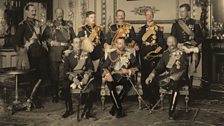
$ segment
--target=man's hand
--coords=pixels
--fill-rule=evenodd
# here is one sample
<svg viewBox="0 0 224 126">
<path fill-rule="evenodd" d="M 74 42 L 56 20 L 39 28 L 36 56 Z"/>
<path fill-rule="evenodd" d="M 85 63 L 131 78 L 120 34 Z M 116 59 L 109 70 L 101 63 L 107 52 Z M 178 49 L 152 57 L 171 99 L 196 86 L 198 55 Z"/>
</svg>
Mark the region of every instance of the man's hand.
<svg viewBox="0 0 224 126">
<path fill-rule="evenodd" d="M 121 68 L 122 75 L 123 74 L 129 74 L 130 72 L 130 70 L 129 69 Z"/>
<path fill-rule="evenodd" d="M 64 55 L 67 56 L 72 52 L 72 50 L 68 50 L 70 49 L 64 51 Z"/>
<path fill-rule="evenodd" d="M 51 41 L 50 42 L 50 46 L 54 46 L 58 45 L 58 42 L 57 42 L 53 40 Z"/>
<path fill-rule="evenodd" d="M 113 78 L 110 73 L 107 73 L 105 76 L 106 81 L 110 82 L 114 81 Z"/>
<path fill-rule="evenodd" d="M 147 78 L 145 81 L 145 82 L 148 86 L 152 81 L 154 79 L 155 75 L 154 73 L 151 73 Z"/>
<path fill-rule="evenodd" d="M 140 49 L 138 45 L 135 45 L 134 48 L 136 51 L 140 51 L 138 50 Z"/>
</svg>

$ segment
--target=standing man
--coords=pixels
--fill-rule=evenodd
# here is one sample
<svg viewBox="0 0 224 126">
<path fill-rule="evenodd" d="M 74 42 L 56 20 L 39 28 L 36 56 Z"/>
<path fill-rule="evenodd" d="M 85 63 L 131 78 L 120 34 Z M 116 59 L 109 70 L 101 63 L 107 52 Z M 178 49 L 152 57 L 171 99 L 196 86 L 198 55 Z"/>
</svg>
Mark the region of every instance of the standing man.
<svg viewBox="0 0 224 126">
<path fill-rule="evenodd" d="M 56 20 L 53 21 L 53 23 L 48 23 L 48 25 L 45 30 L 43 34 L 43 39 L 47 41 L 48 42 L 49 50 L 50 68 L 51 82 L 53 90 L 52 95 L 53 93 L 53 97 L 52 102 L 58 102 L 58 98 L 59 82 L 59 67 L 62 57 L 61 58 L 62 51 L 68 49 L 71 43 L 71 42 L 75 37 L 75 33 L 70 22 L 64 20 L 64 13 L 63 9 L 56 9 L 55 12 L 56 16 Z"/>
<path fill-rule="evenodd" d="M 176 20 L 176 21 L 173 25 L 171 31 L 171 35 L 176 37 L 178 44 L 178 48 L 179 48 L 183 51 L 189 54 L 191 53 L 191 59 L 192 59 L 189 71 L 190 72 L 189 75 L 192 76 L 191 74 L 195 71 L 200 60 L 199 59 L 199 52 L 198 45 L 203 41 L 203 37 L 202 32 L 200 27 L 199 22 L 191 18 L 190 19 L 190 14 L 191 8 L 189 4 L 184 4 L 180 5 L 180 16 L 181 18 Z"/>
<path fill-rule="evenodd" d="M 94 77 L 96 82 L 94 83 L 100 84 L 101 82 L 101 74 L 99 69 L 99 65 L 102 57 L 103 57 L 104 53 L 103 54 L 103 49 L 105 42 L 105 38 L 101 27 L 97 25 L 96 24 L 96 16 L 95 12 L 91 11 L 87 11 L 86 14 L 86 24 L 78 29 L 78 37 L 80 37 L 82 41 L 82 45 L 83 49 L 89 52 L 93 63 L 94 69 Z M 93 47 L 90 50 L 89 46 Z M 100 85 L 95 85 L 98 86 Z"/>
<path fill-rule="evenodd" d="M 103 77 L 104 77 L 108 87 L 110 91 L 110 95 L 113 102 L 114 103 L 110 111 L 110 113 L 113 117 L 116 113 L 116 117 L 119 118 L 120 118 L 126 115 L 124 113 L 123 111 L 122 102 L 124 98 L 127 94 L 130 89 L 131 85 L 131 83 L 130 81 L 134 82 L 135 74 L 137 70 L 138 72 L 138 63 L 134 55 L 128 51 L 126 49 L 125 38 L 123 37 L 119 37 L 116 42 L 115 44 L 116 50 L 110 53 L 103 65 L 102 67 L 103 69 Z M 123 85 L 123 87 L 119 95 L 117 92 L 116 87 L 116 86 L 119 85 Z"/>
<path fill-rule="evenodd" d="M 155 24 L 154 20 L 153 22 L 154 15 L 153 10 L 154 9 L 150 8 L 146 11 L 145 15 L 146 19 L 146 23 L 145 25 L 141 27 L 140 32 L 139 30 L 138 42 L 141 48 L 140 51 L 141 66 L 141 70 L 142 78 L 141 78 L 143 90 L 143 98 L 147 98 L 149 100 L 150 104 L 150 106 L 153 106 L 156 102 L 159 97 L 159 89 L 158 85 L 154 84 L 152 84 L 148 86 L 146 86 L 145 81 L 147 77 L 155 67 L 157 64 L 161 56 L 161 54 L 165 48 L 165 44 L 163 36 L 163 28 Z"/>
<path fill-rule="evenodd" d="M 172 96 L 170 101 L 169 114 L 169 119 L 174 119 L 174 114 L 178 98 L 179 94 L 179 89 L 184 85 L 188 84 L 189 80 L 188 75 L 188 61 L 186 53 L 182 52 L 181 50 L 177 48 L 177 41 L 175 37 L 173 36 L 171 36 L 167 38 L 168 51 L 167 49 L 162 55 L 162 57 L 158 64 L 155 68 L 150 74 L 146 80 L 146 84 L 150 84 L 155 77 L 165 72 L 167 73 L 164 77 L 160 77 L 164 79 L 159 79 L 161 87 L 167 89 L 169 92 L 169 90 L 173 90 Z"/>
<path fill-rule="evenodd" d="M 32 76 L 32 82 L 31 80 L 32 85 L 31 88 L 37 87 L 36 88 L 38 89 L 34 92 L 32 91 L 30 98 L 37 108 L 42 106 L 41 105 L 40 100 L 38 94 L 39 93 L 38 88 L 39 84 L 43 81 L 47 79 L 48 74 L 47 73 L 47 67 L 48 69 L 47 62 L 47 50 L 43 47 L 44 43 L 41 41 L 41 28 L 40 23 L 39 21 L 35 19 L 36 13 L 36 9 L 34 5 L 32 4 L 27 4 L 25 7 L 25 13 L 27 17 L 19 24 L 15 34 L 15 38 L 14 39 L 16 43 L 17 49 L 20 55 L 22 51 L 23 52 L 28 54 L 29 63 L 31 69 L 35 69 L 34 75 L 33 73 Z M 26 66 L 21 65 L 25 68 Z M 23 62 L 22 65 L 25 61 L 21 61 Z"/>
<path fill-rule="evenodd" d="M 116 11 L 116 23 L 109 26 L 109 30 L 107 35 L 108 41 L 108 42 L 110 45 L 114 45 L 116 41 L 116 39 L 120 37 L 124 37 L 125 39 L 125 43 L 127 43 L 128 47 L 135 48 L 135 50 L 139 50 L 139 48 L 136 42 L 136 36 L 135 31 L 132 25 L 126 22 L 125 21 L 125 11 L 120 9 Z"/>
</svg>

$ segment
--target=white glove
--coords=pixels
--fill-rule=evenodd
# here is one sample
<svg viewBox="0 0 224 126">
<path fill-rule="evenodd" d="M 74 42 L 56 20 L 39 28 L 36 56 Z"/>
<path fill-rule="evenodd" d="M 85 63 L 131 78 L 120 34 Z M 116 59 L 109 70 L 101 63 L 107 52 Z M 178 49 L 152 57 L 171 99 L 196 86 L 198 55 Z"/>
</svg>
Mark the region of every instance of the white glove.
<svg viewBox="0 0 224 126">
<path fill-rule="evenodd" d="M 154 73 L 151 73 L 147 78 L 145 81 L 145 82 L 148 86 L 152 81 L 154 79 L 155 75 Z"/>
</svg>

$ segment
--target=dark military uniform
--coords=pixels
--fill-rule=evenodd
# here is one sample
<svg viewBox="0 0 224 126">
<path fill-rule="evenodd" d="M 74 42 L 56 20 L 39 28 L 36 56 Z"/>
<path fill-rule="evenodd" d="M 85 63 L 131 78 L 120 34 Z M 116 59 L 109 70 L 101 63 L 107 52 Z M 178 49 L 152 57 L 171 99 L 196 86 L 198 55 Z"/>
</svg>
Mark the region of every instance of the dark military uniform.
<svg viewBox="0 0 224 126">
<path fill-rule="evenodd" d="M 14 44 L 17 45 L 19 47 L 24 48 L 25 45 L 27 41 L 27 43 L 31 43 L 32 36 L 35 34 L 36 37 L 34 43 L 30 44 L 28 51 L 28 56 L 31 69 L 35 69 L 34 75 L 33 73 L 32 76 L 32 82 L 31 82 L 33 86 L 38 80 L 39 79 L 45 80 L 47 78 L 48 74 L 48 66 L 47 57 L 47 53 L 46 49 L 42 46 L 42 41 L 40 41 L 41 37 L 41 35 L 37 33 L 36 32 L 34 27 L 39 27 L 37 28 L 41 29 L 39 25 L 40 22 L 39 21 L 35 19 L 27 18 L 27 19 L 23 21 L 19 24 L 15 34 L 14 39 L 16 43 Z M 36 95 L 38 92 L 37 90 Z"/>
<path fill-rule="evenodd" d="M 203 40 L 203 35 L 200 27 L 199 22 L 193 19 L 190 18 L 186 20 L 180 19 L 176 20 L 176 21 L 173 25 L 171 31 L 171 35 L 175 37 L 176 37 L 178 43 L 180 43 L 179 45 L 183 44 L 186 45 L 185 42 L 190 42 L 187 46 L 190 44 L 190 46 L 195 47 L 197 47 Z M 200 61 L 200 53 L 191 53 L 189 56 L 190 60 L 189 71 L 189 76 L 191 76 L 191 80 L 193 81 L 193 77 L 192 75 L 195 71 Z M 180 26 L 179 21 L 183 21 L 186 25 L 194 34 L 194 36 L 190 35 Z"/>
<path fill-rule="evenodd" d="M 162 83 L 160 83 L 163 88 L 165 88 L 168 90 L 173 90 L 173 93 L 171 99 L 169 112 L 169 116 L 173 117 L 173 116 L 177 102 L 177 98 L 179 94 L 179 90 L 183 85 L 187 85 L 189 83 L 188 72 L 188 61 L 186 53 L 183 52 L 178 49 L 175 49 L 177 50 L 171 52 L 168 50 L 164 52 L 161 59 L 158 64 L 155 68 L 152 73 L 156 74 L 154 75 L 159 75 L 165 72 L 167 72 L 164 77 L 157 78 Z M 166 79 L 170 80 L 168 84 L 164 84 L 163 85 L 163 80 L 167 80 Z M 164 82 L 168 82 L 166 81 L 164 81 Z"/>
<path fill-rule="evenodd" d="M 126 32 L 119 37 L 123 37 L 125 38 L 125 42 L 130 46 L 133 47 L 136 43 L 136 36 L 135 31 L 133 27 L 134 26 L 130 26 L 132 25 L 128 23 L 124 23 L 123 25 L 115 24 L 117 23 L 113 24 L 109 26 L 109 30 L 107 35 L 108 43 L 109 44 L 111 45 L 113 42 L 113 38 L 114 40 L 115 35 L 119 34 L 117 33 L 118 29 L 124 29 L 124 32 Z"/>
<path fill-rule="evenodd" d="M 160 58 L 159 56 L 163 51 L 165 49 L 166 45 L 164 41 L 163 34 L 163 29 L 157 25 L 152 22 L 150 25 L 150 26 L 146 24 L 147 25 L 142 26 L 139 32 L 138 41 L 138 42 L 140 46 L 140 50 L 141 68 L 141 75 L 142 73 L 141 80 L 143 88 L 143 98 L 147 98 L 149 101 L 151 105 L 155 104 L 157 100 L 158 96 L 159 98 L 158 86 L 154 84 L 149 85 L 151 86 L 146 86 L 145 81 L 148 76 L 157 64 Z M 161 50 L 159 52 L 155 53 L 157 55 L 158 53 L 158 57 L 152 58 L 148 57 L 151 59 L 146 58 L 147 54 L 148 54 L 155 51 L 157 48 L 161 48 Z M 151 29 L 151 32 L 147 33 L 146 32 L 150 31 Z"/>
<path fill-rule="evenodd" d="M 191 19 L 185 20 L 183 20 L 186 24 L 195 34 L 194 38 L 192 38 L 182 29 L 178 23 L 178 20 L 173 24 L 171 31 L 171 35 L 175 37 L 176 37 L 178 43 L 183 43 L 189 41 L 193 40 L 191 39 L 195 40 L 196 44 L 197 45 L 193 45 L 196 46 L 202 42 L 203 38 L 201 29 L 199 24 L 196 20 L 189 18 Z M 178 19 L 180 20 L 181 20 L 183 19 Z"/>
<path fill-rule="evenodd" d="M 62 52 L 67 49 L 69 48 L 70 44 L 75 37 L 75 33 L 72 27 L 71 23 L 63 20 L 61 21 L 55 20 L 53 23 L 49 22 L 46 28 L 43 33 L 43 39 L 47 41 L 48 42 L 49 50 L 50 69 L 51 81 L 53 89 L 53 96 L 57 103 L 58 92 L 59 76 L 59 67 L 62 57 Z M 53 45 L 50 45 L 51 40 L 57 42 Z"/>
<path fill-rule="evenodd" d="M 109 73 L 112 75 L 114 81 L 110 82 L 106 82 L 110 92 L 111 99 L 112 99 L 114 104 L 110 112 L 111 115 L 115 115 L 115 112 L 117 112 L 117 117 L 119 117 L 123 116 L 123 109 L 121 103 L 123 99 L 126 95 L 130 89 L 131 86 L 130 81 L 134 82 L 135 76 L 134 78 L 135 71 L 139 66 L 137 61 L 134 55 L 131 53 L 125 50 L 121 52 L 119 52 L 116 50 L 112 52 L 111 52 L 108 57 L 104 63 L 102 67 L 103 69 L 103 76 L 104 76 Z M 127 78 L 127 75 L 125 75 L 119 72 L 122 68 L 129 69 L 132 71 L 132 74 L 130 78 Z M 123 87 L 122 91 L 118 95 L 116 88 L 117 85 L 123 85 Z"/>
<path fill-rule="evenodd" d="M 92 59 L 92 60 L 96 60 L 100 59 L 103 55 L 103 47 L 105 43 L 105 38 L 103 33 L 101 29 L 97 34 L 99 34 L 94 38 L 93 42 L 95 46 L 94 50 L 92 50 L 94 51 L 90 53 L 90 55 Z M 82 38 L 86 36 L 89 37 L 92 32 L 92 30 L 96 27 L 101 27 L 96 25 L 95 25 L 92 27 L 88 25 L 86 25 L 81 27 L 80 27 L 78 31 L 78 37 Z"/>
<path fill-rule="evenodd" d="M 93 78 L 92 77 L 93 67 L 91 58 L 89 54 L 85 52 L 80 51 L 78 52 L 74 52 L 74 51 L 70 53 L 69 56 L 65 57 L 63 61 L 63 83 L 63 91 L 65 95 L 65 100 L 67 114 L 68 113 L 72 112 L 72 101 L 70 89 L 71 89 L 70 86 L 72 83 L 71 79 L 70 81 L 69 78 L 69 74 L 66 73 L 70 72 L 74 72 L 75 74 L 74 78 L 77 78 L 81 82 L 84 77 L 84 75 L 85 73 L 89 75 L 89 78 Z M 83 94 L 82 98 L 85 98 L 84 101 L 85 104 L 84 109 L 82 116 L 86 115 L 87 119 L 89 115 L 93 104 L 94 96 L 93 88 L 93 83 L 87 86 L 88 90 L 85 90 L 85 94 Z M 77 67 L 78 65 L 78 69 Z M 92 79 L 88 79 L 90 80 Z"/>
</svg>

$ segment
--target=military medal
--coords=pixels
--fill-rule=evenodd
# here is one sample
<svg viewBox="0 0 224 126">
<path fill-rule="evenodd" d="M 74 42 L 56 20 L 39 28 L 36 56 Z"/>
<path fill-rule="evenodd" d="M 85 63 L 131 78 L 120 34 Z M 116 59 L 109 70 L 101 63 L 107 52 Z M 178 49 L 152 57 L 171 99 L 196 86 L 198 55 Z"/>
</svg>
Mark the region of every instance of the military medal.
<svg viewBox="0 0 224 126">
<path fill-rule="evenodd" d="M 180 60 L 176 61 L 176 68 L 179 69 L 180 69 L 180 61 L 178 61 Z"/>
</svg>

